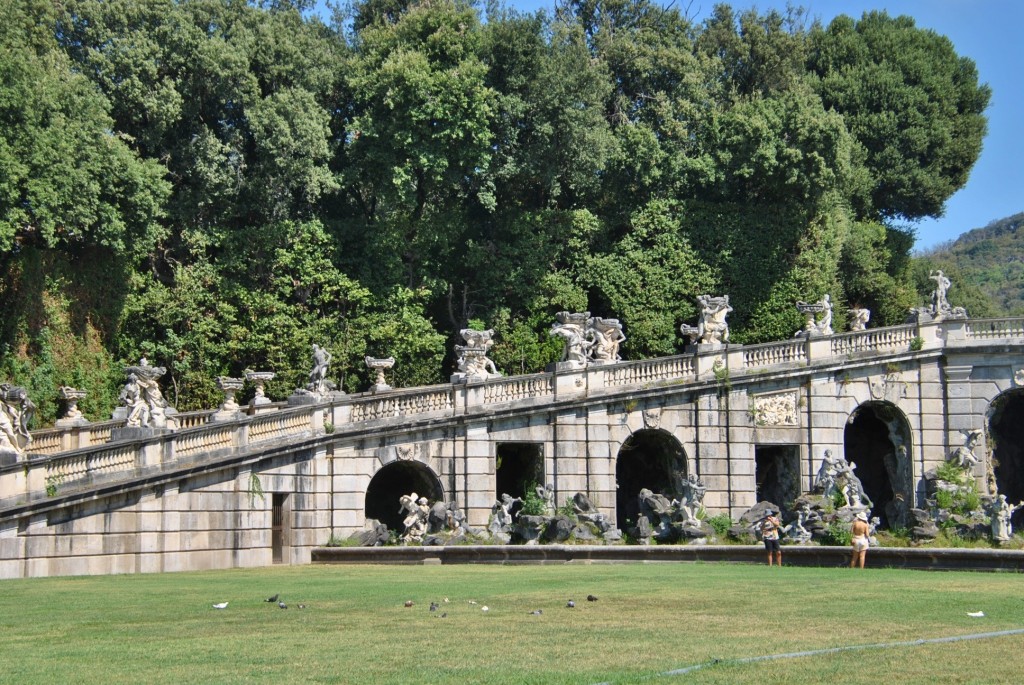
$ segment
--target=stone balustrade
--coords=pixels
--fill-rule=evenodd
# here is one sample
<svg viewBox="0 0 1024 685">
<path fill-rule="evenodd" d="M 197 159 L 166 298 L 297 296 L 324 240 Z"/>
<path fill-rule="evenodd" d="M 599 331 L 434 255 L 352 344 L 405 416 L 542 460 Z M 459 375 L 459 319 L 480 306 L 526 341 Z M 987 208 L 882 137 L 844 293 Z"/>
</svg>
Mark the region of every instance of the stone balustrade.
<svg viewBox="0 0 1024 685">
<path fill-rule="evenodd" d="M 516 402 L 533 398 L 551 397 L 554 393 L 554 386 L 552 374 L 535 374 L 523 376 L 516 376 L 486 383 L 484 387 L 484 404 L 498 404 L 510 402 Z"/>
<path fill-rule="evenodd" d="M 624 362 L 617 364 L 600 367 L 596 370 L 599 375 L 602 371 L 604 378 L 603 383 L 604 387 L 615 387 L 642 385 L 663 381 L 676 380 L 695 380 L 695 368 L 693 355 L 687 355 L 634 362 Z"/>
<path fill-rule="evenodd" d="M 430 387 L 394 391 L 384 395 L 371 394 L 359 396 L 351 401 L 349 417 L 351 422 L 359 422 L 401 417 L 408 417 L 439 412 L 450 414 L 454 407 L 451 386 L 428 386 Z"/>
<path fill-rule="evenodd" d="M 32 432 L 33 441 L 29 445 L 27 451 L 30 455 L 50 455 L 76 449 L 105 444 L 110 441 L 113 429 L 125 427 L 126 420 L 121 419 L 70 426 L 49 428 Z M 192 412 L 183 412 L 175 415 L 179 428 L 184 429 L 207 425 L 215 410 L 202 410 Z"/>
<path fill-rule="evenodd" d="M 111 421 L 35 431 L 26 460 L 0 468 L 0 507 L 41 498 L 58 490 L 94 483 L 96 479 L 138 474 L 147 469 L 231 453 L 259 444 L 334 431 L 342 432 L 366 422 L 392 419 L 445 418 L 528 402 L 534 404 L 585 399 L 589 394 L 602 395 L 633 392 L 653 386 L 710 380 L 723 369 L 734 379 L 773 368 L 829 363 L 841 363 L 852 356 L 889 355 L 896 353 L 930 352 L 948 345 L 966 345 L 1003 340 L 1014 343 L 1024 342 L 1024 318 L 1003 319 L 949 320 L 874 329 L 830 336 L 802 338 L 757 345 L 732 345 L 664 358 L 592 365 L 587 368 L 493 379 L 481 382 L 403 389 L 376 395 L 369 393 L 337 397 L 312 405 L 289 407 L 283 403 L 266 404 L 262 413 L 211 423 L 212 410 L 177 414 L 178 430 L 109 443 L 114 428 L 123 436 L 123 421 Z"/>
<path fill-rule="evenodd" d="M 742 348 L 742 369 L 756 369 L 784 364 L 805 363 L 809 358 L 808 349 L 811 345 L 811 338 L 802 338 L 789 341 L 776 342 L 746 347 Z"/>
<path fill-rule="evenodd" d="M 914 339 L 918 337 L 918 326 L 913 324 L 900 326 L 872 329 L 832 336 L 830 340 L 831 344 L 831 355 L 839 356 L 863 352 L 878 352 L 909 349 Z"/>
<path fill-rule="evenodd" d="M 296 408 L 281 408 L 272 414 L 242 415 L 237 420 L 202 424 L 195 427 L 146 435 L 137 439 L 123 440 L 74 449 L 56 454 L 30 454 L 28 460 L 0 468 L 0 509 L 9 507 L 83 487 L 88 487 L 127 476 L 138 476 L 164 468 L 243 451 L 252 445 L 323 433 L 323 410 L 317 407 L 304 406 Z M 117 427 L 119 422 L 108 422 Z M 144 434 L 148 429 L 137 429 Z"/>
<path fill-rule="evenodd" d="M 964 323 L 967 340 L 981 340 L 1015 338 L 1024 338 L 1024 317 L 1019 318 L 997 319 L 980 319 L 966 320 Z"/>
</svg>

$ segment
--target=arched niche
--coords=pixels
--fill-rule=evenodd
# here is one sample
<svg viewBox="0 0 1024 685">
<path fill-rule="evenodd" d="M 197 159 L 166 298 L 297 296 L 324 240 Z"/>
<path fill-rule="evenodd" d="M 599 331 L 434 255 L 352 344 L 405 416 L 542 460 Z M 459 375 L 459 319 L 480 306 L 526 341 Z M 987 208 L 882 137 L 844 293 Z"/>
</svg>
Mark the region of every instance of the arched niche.
<svg viewBox="0 0 1024 685">
<path fill-rule="evenodd" d="M 372 478 L 366 492 L 365 501 L 365 517 L 376 519 L 392 530 L 402 531 L 404 514 L 400 510 L 399 497 L 415 492 L 418 497 L 426 497 L 431 504 L 444 500 L 443 488 L 438 477 L 428 466 L 416 461 L 396 461 L 383 466 Z"/>
<path fill-rule="evenodd" d="M 892 402 L 872 401 L 859 405 L 849 417 L 844 432 L 844 457 L 853 465 L 867 496 L 873 503 L 872 515 L 880 518 L 882 528 L 907 528 L 909 521 L 909 510 L 913 506 L 912 469 L 912 447 L 910 426 L 904 414 Z"/>
<path fill-rule="evenodd" d="M 1024 388 L 1018 388 L 1003 393 L 996 397 L 991 404 L 988 413 L 988 439 L 996 488 L 998 493 L 1005 495 L 1010 502 L 1015 504 L 1024 500 Z M 1024 509 L 1020 509 L 1013 514 L 1011 521 L 1015 531 L 1020 531 L 1024 525 Z"/>
<path fill-rule="evenodd" d="M 616 464 L 616 483 L 617 527 L 624 531 L 635 524 L 639 513 L 638 497 L 640 490 L 645 488 L 672 499 L 680 496 L 682 483 L 688 475 L 686 454 L 682 446 L 676 438 L 666 431 L 658 429 L 643 429 L 632 434 L 623 444 L 619 451 Z"/>
</svg>

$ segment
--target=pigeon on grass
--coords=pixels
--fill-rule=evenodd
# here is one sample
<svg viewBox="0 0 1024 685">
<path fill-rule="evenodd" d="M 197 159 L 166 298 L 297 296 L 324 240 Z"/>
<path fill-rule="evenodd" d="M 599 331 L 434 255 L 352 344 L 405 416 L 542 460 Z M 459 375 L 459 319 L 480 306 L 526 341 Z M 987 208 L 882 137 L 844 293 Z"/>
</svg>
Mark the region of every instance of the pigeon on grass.
<svg viewBox="0 0 1024 685">
<path fill-rule="evenodd" d="M 228 605 L 229 602 L 223 602 L 222 603 L 218 603 L 211 605 L 216 609 L 226 609 Z"/>
<path fill-rule="evenodd" d="M 278 601 L 279 599 L 279 594 L 276 594 L 264 600 L 266 602 L 273 603 Z"/>
</svg>

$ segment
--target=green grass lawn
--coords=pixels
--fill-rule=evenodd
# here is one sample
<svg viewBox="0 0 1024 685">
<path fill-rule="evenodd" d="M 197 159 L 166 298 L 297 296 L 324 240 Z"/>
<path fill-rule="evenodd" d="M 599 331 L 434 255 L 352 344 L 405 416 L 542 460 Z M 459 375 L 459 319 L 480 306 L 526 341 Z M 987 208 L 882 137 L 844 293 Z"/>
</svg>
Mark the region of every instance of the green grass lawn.
<svg viewBox="0 0 1024 685">
<path fill-rule="evenodd" d="M 1024 634 L 953 643 L 893 647 L 743 664 L 729 660 L 831 647 L 905 641 L 1024 628 L 1024 578 L 1017 574 L 937 573 L 884 569 L 810 568 L 668 563 L 529 566 L 307 566 L 174 574 L 14 580 L 0 581 L 0 682 L 21 683 L 530 683 L 675 682 L 748 683 L 964 683 L 1023 682 Z M 722 662 L 687 675 L 656 677 L 662 673 L 718 659 Z M 277 592 L 290 605 L 286 611 L 262 600 Z M 969 618 L 970 611 L 985 611 L 985 618 Z M 427 610 L 431 600 L 442 604 L 437 612 Z M 229 600 L 226 611 L 211 606 Z"/>
</svg>

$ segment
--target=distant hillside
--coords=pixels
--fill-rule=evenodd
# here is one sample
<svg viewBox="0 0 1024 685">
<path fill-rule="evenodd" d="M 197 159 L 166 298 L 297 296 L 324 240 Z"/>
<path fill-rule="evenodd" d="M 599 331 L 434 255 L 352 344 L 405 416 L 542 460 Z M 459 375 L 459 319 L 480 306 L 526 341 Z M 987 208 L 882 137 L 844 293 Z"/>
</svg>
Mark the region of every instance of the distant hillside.
<svg viewBox="0 0 1024 685">
<path fill-rule="evenodd" d="M 1024 229 L 1024 211 L 1010 217 L 995 221 L 983 228 L 974 229 L 965 233 L 953 242 L 944 244 L 927 251 L 919 258 L 938 265 L 952 265 L 965 285 L 976 286 L 989 300 L 996 315 L 1013 315 L 1024 316 Z"/>
</svg>

